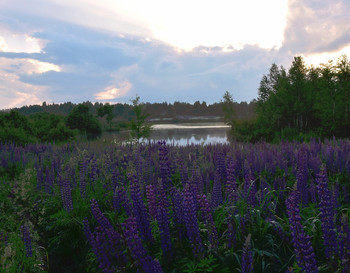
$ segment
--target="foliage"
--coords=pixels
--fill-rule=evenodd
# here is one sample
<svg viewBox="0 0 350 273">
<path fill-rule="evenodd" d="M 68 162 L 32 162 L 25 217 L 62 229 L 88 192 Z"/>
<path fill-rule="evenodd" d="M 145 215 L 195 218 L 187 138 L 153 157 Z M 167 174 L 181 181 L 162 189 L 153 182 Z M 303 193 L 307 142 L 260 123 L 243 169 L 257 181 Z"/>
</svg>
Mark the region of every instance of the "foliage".
<svg viewBox="0 0 350 273">
<path fill-rule="evenodd" d="M 55 143 L 65 142 L 73 139 L 75 135 L 75 132 L 66 126 L 64 118 L 60 116 L 52 114 L 46 113 L 40 113 L 30 116 L 30 117 L 35 133 L 36 138 L 41 142 L 57 142 Z"/>
<path fill-rule="evenodd" d="M 45 113 L 40 113 L 27 117 L 12 109 L 9 113 L 0 114 L 0 123 L 1 127 L 0 134 L 0 142 L 13 142 L 19 145 L 38 142 L 52 142 L 59 143 L 68 141 L 73 139 L 75 135 L 74 131 L 68 128 L 65 124 L 64 118 L 56 115 Z"/>
<path fill-rule="evenodd" d="M 225 123 L 233 127 L 235 126 L 236 116 L 236 115 L 234 107 L 234 101 L 232 96 L 227 90 L 223 96 L 222 108 L 223 106 L 224 119 Z"/>
<path fill-rule="evenodd" d="M 148 138 L 150 134 L 151 127 L 147 122 L 147 120 L 149 116 L 150 115 L 143 110 L 143 105 L 140 101 L 140 98 L 137 94 L 134 100 L 133 98 L 131 101 L 133 105 L 133 111 L 135 116 L 133 118 L 130 122 L 131 136 L 131 138 L 137 142 L 139 142 L 141 138 Z"/>
<path fill-rule="evenodd" d="M 20 146 L 8 143 L 0 145 L 0 245 L 1 271 L 10 272 L 232 272 L 308 272 L 308 268 L 314 272 L 350 272 L 350 231 L 349 170 L 350 140 L 327 140 L 323 142 L 312 140 L 308 143 L 296 142 L 283 142 L 277 145 L 261 142 L 257 144 L 235 143 L 230 144 L 174 146 L 162 142 L 134 145 L 122 145 L 93 142 L 78 142 L 60 145 L 46 144 L 32 144 Z"/>
<path fill-rule="evenodd" d="M 88 106 L 83 104 L 79 104 L 70 112 L 67 118 L 67 126 L 71 129 L 75 129 L 79 130 L 81 134 L 86 135 L 88 139 L 93 138 L 95 138 L 101 134 L 101 128 L 99 123 L 95 117 L 89 112 L 89 110 Z"/>
<path fill-rule="evenodd" d="M 97 115 L 100 117 L 104 117 L 106 114 L 106 119 L 109 125 L 109 127 L 110 131 L 112 127 L 113 111 L 113 106 L 108 103 L 106 103 L 106 104 L 97 109 Z"/>
<path fill-rule="evenodd" d="M 335 136 L 338 137 L 349 137 L 350 127 L 349 113 L 350 101 L 350 62 L 345 54 L 338 59 L 336 64 L 330 61 L 317 67 L 306 67 L 305 63 L 302 57 L 295 57 L 289 70 L 287 71 L 282 67 L 272 64 L 268 75 L 264 75 L 260 83 L 258 97 L 256 105 L 257 118 L 251 132 L 236 129 L 244 135 L 239 136 L 240 139 L 251 139 L 273 141 L 308 138 L 315 136 L 323 138 Z M 242 127 L 247 127 L 243 123 Z"/>
<path fill-rule="evenodd" d="M 23 116 L 16 111 L 12 110 L 8 113 L 0 114 L 0 142 L 4 143 L 7 142 L 14 142 L 18 144 L 25 144 L 30 143 L 35 141 L 35 137 L 33 135 L 33 130 L 27 117 Z"/>
</svg>

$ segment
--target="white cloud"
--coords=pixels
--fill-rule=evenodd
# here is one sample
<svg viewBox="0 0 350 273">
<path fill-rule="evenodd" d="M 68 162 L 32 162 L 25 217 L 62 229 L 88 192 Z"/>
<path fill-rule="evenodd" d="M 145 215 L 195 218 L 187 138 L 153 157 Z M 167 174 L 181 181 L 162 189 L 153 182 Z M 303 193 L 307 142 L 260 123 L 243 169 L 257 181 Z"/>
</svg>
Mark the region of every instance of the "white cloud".
<svg viewBox="0 0 350 273">
<path fill-rule="evenodd" d="M 34 59 L 27 59 L 29 63 L 33 64 L 33 69 L 28 72 L 30 74 L 34 73 L 38 73 L 41 74 L 49 71 L 53 71 L 60 72 L 61 70 L 62 69 L 58 66 L 54 64 L 46 62 L 42 62 Z"/>
<path fill-rule="evenodd" d="M 294 55 L 306 54 L 307 55 L 325 52 L 338 51 L 349 43 L 350 31 L 350 24 L 349 17 L 350 7 L 347 1 L 337 0 L 339 1 L 316 1 L 294 0 L 290 0 L 288 10 L 287 25 L 285 33 L 285 41 L 284 46 L 293 52 Z"/>
<path fill-rule="evenodd" d="M 18 76 L 11 73 L 7 73 L 6 71 L 0 70 L 0 98 L 1 96 L 0 105 L 0 109 L 5 109 L 23 106 L 23 105 L 27 105 L 38 104 L 45 100 L 44 93 L 47 88 L 42 86 L 37 86 L 21 82 Z"/>
<path fill-rule="evenodd" d="M 45 100 L 46 101 L 51 101 L 46 97 L 45 93 L 48 88 L 47 86 L 40 86 L 27 83 L 21 81 L 21 75 L 41 74 L 52 70 L 55 71 L 60 71 L 59 67 L 53 64 L 32 59 L 22 59 L 16 58 L 12 59 L 0 57 L 0 109 L 18 107 L 24 105 L 38 104 Z"/>
<path fill-rule="evenodd" d="M 26 58 L 17 58 L 9 59 L 11 58 L 0 57 L 0 71 L 5 71 L 3 70 L 10 71 L 15 75 L 34 74 L 41 74 L 49 71 L 53 71 L 60 72 L 61 70 L 62 69 L 58 66 L 54 64 L 46 62 L 42 62 L 34 59 Z"/>
<path fill-rule="evenodd" d="M 37 39 L 26 33 L 12 33 L 5 29 L 0 29 L 2 32 L 2 36 L 0 36 L 0 51 L 6 52 L 21 53 L 37 53 L 41 52 L 41 49 L 43 45 L 43 42 L 38 39 Z"/>
<path fill-rule="evenodd" d="M 130 82 L 127 81 L 120 83 L 118 87 L 110 86 L 109 86 L 104 89 L 105 90 L 94 95 L 97 100 L 113 100 L 113 99 L 125 96 L 130 90 L 132 88 L 132 84 Z"/>
<path fill-rule="evenodd" d="M 0 51 L 6 52 L 8 49 L 8 47 L 5 40 L 1 35 L 0 38 Z"/>
</svg>

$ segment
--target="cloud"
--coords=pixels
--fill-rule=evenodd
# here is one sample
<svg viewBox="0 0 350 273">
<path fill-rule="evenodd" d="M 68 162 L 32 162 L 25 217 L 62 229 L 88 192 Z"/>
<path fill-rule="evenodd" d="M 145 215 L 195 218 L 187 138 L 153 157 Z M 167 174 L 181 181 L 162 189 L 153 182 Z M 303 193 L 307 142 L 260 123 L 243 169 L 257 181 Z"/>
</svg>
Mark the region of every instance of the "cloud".
<svg viewBox="0 0 350 273">
<path fill-rule="evenodd" d="M 226 90 L 232 92 L 236 101 L 247 101 L 256 98 L 258 86 L 263 74 L 267 74 L 272 62 L 289 67 L 295 55 L 313 56 L 322 52 L 336 51 L 349 45 L 349 19 L 350 4 L 347 0 L 325 1 L 288 0 L 288 17 L 284 19 L 287 1 L 261 1 L 256 4 L 252 0 L 246 1 L 241 9 L 230 9 L 226 1 L 220 0 L 213 5 L 202 1 L 193 11 L 191 7 L 199 2 L 180 1 L 169 5 L 163 1 L 151 0 L 133 8 L 127 0 L 104 0 L 100 1 L 80 0 L 43 1 L 1 0 L 0 5 L 0 63 L 0 107 L 43 101 L 58 103 L 68 101 L 77 103 L 89 100 L 127 101 L 138 93 L 143 101 L 156 102 L 193 101 L 219 102 Z M 221 28 L 217 28 L 214 15 L 220 15 Z M 160 23 L 151 24 L 150 19 L 153 15 Z M 182 30 L 172 37 L 165 37 L 175 30 Z M 267 12 L 263 5 L 276 7 Z M 188 44 L 181 45 L 183 37 L 188 40 Z M 246 15 L 241 21 L 236 14 Z M 268 37 L 266 44 L 262 42 L 264 37 Z M 182 27 L 175 24 L 187 23 Z M 156 2 L 159 9 L 153 7 Z M 193 39 L 200 42 L 193 43 Z"/>
<path fill-rule="evenodd" d="M 3 70 L 0 70 L 0 109 L 6 109 L 15 107 L 19 107 L 23 105 L 29 105 L 41 103 L 45 99 L 45 95 L 44 95 L 46 87 L 32 85 L 24 83 L 19 80 L 19 76 L 14 75 L 13 73 L 9 73 Z"/>
<path fill-rule="evenodd" d="M 23 105 L 37 104 L 50 99 L 45 95 L 49 87 L 47 86 L 28 83 L 21 80 L 22 77 L 35 75 L 41 77 L 39 76 L 50 71 L 60 71 L 59 67 L 53 64 L 45 62 L 41 62 L 37 60 L 28 58 L 10 58 L 0 57 L 0 109 L 16 107 Z"/>
<path fill-rule="evenodd" d="M 350 44 L 350 23 L 349 18 L 350 10 L 350 6 L 349 2 L 344 0 L 332 1 L 328 1 L 324 0 L 320 1 L 293 0 L 289 0 L 288 9 L 287 25 L 284 34 L 284 48 L 293 52 L 293 54 L 302 54 L 306 55 L 310 54 L 336 51 Z"/>
<path fill-rule="evenodd" d="M 172 3 L 168 1 L 156 0 L 145 1 L 141 0 L 130 1 L 126 0 L 102 0 L 98 1 L 88 0 L 77 0 L 71 1 L 67 0 L 57 1 L 33 0 L 29 1 L 17 0 L 2 0 L 0 7 L 4 14 L 15 14 L 22 18 L 32 18 L 30 22 L 38 22 L 40 18 L 49 21 L 53 19 L 59 21 L 86 27 L 96 30 L 110 33 L 131 35 L 153 40 L 158 40 L 182 49 L 190 50 L 199 45 L 210 46 L 233 46 L 240 49 L 243 44 L 258 44 L 262 47 L 269 48 L 276 46 L 281 47 L 285 22 L 285 16 L 287 12 L 287 0 L 274 0 L 262 1 L 250 0 L 242 1 L 216 0 L 215 7 L 211 1 L 195 1 L 179 0 Z"/>
<path fill-rule="evenodd" d="M 0 51 L 2 51 L 6 52 L 8 48 L 8 47 L 4 38 L 0 36 Z"/>
<path fill-rule="evenodd" d="M 112 100 L 120 97 L 124 97 L 129 91 L 132 87 L 132 85 L 131 83 L 126 81 L 119 84 L 118 88 L 116 87 L 110 86 L 105 88 L 105 90 L 94 95 L 97 100 Z"/>
<path fill-rule="evenodd" d="M 27 53 L 39 53 L 45 41 L 41 41 L 32 36 L 32 33 L 22 32 L 18 31 L 14 31 L 0 23 L 0 29 L 1 33 L 0 40 L 0 52 Z"/>
</svg>

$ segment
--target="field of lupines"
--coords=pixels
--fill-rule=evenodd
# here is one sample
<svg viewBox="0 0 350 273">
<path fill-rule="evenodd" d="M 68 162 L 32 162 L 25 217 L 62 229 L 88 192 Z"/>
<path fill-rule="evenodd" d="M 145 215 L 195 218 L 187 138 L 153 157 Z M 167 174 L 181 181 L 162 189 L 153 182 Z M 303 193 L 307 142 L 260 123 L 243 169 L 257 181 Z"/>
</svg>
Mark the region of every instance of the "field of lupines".
<svg viewBox="0 0 350 273">
<path fill-rule="evenodd" d="M 12 144 L 0 144 L 0 242 L 1 272 L 207 272 L 350 272 L 350 230 L 349 225 L 350 209 L 350 140 L 333 140 L 323 142 L 268 144 L 194 145 L 182 147 L 167 145 L 163 142 L 144 144 L 124 145 L 100 143 L 73 143 L 61 145 L 42 144 L 19 147 Z"/>
</svg>

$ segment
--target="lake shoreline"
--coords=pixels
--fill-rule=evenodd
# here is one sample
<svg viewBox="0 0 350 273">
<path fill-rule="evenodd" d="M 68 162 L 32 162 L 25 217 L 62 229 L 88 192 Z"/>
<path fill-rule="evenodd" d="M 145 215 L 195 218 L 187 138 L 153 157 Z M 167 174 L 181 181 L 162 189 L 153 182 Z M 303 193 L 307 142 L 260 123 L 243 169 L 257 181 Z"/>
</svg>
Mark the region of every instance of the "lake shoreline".
<svg viewBox="0 0 350 273">
<path fill-rule="evenodd" d="M 222 144 L 229 143 L 230 139 L 229 135 L 231 127 L 222 122 L 215 121 L 215 122 L 189 122 L 175 124 L 171 123 L 151 124 L 152 128 L 148 139 L 141 140 L 141 142 L 156 141 L 164 141 L 167 143 L 181 146 L 185 146 L 191 144 L 216 144 L 220 143 Z M 128 141 L 130 130 L 124 130 L 117 133 L 110 133 L 104 134 L 103 139 L 114 142 L 114 143 L 119 142 Z"/>
</svg>

